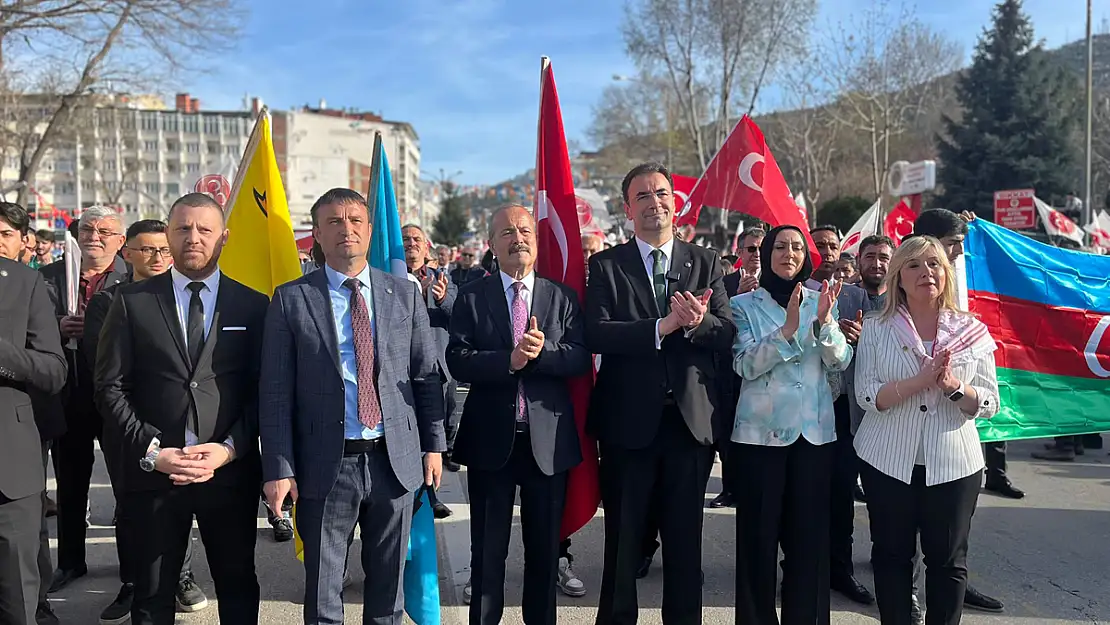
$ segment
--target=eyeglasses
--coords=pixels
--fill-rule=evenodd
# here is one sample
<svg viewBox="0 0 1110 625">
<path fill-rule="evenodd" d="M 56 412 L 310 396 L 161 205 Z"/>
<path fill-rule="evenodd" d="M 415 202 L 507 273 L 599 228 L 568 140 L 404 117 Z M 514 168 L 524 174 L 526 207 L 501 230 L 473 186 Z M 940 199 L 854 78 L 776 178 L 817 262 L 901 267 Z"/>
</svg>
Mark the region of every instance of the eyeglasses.
<svg viewBox="0 0 1110 625">
<path fill-rule="evenodd" d="M 464 253 L 460 254 L 460 257 L 469 258 L 473 257 L 474 255 L 475 254 L 467 253 Z"/>
<path fill-rule="evenodd" d="M 110 229 L 94 228 L 85 228 L 83 227 L 78 230 L 80 235 L 83 235 L 90 238 L 95 232 L 100 238 L 107 238 L 120 235 L 121 234 Z"/>
<path fill-rule="evenodd" d="M 750 254 L 755 253 L 761 249 L 757 246 L 748 246 L 743 248 L 746 252 Z"/>
<path fill-rule="evenodd" d="M 146 246 L 138 248 L 127 248 L 135 251 L 139 251 L 145 258 L 152 258 L 156 255 L 159 255 L 164 258 L 169 258 L 171 255 L 171 250 L 167 247 L 158 248 Z"/>
</svg>

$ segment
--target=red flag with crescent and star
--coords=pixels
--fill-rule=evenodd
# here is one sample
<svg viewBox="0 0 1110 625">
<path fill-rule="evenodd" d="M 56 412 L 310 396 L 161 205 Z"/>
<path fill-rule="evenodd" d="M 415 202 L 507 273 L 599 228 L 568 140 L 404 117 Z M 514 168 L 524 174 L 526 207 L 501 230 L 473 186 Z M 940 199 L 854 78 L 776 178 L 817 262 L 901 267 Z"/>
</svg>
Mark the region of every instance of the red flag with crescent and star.
<svg viewBox="0 0 1110 625">
<path fill-rule="evenodd" d="M 580 304 L 584 302 L 586 275 L 572 171 L 557 92 L 550 60 L 544 56 L 541 61 L 541 99 L 539 112 L 534 214 L 537 222 L 537 273 L 542 277 L 565 284 L 577 292 Z M 582 527 L 596 514 L 600 501 L 598 474 L 598 456 L 596 442 L 585 433 L 585 422 L 593 377 L 592 373 L 569 381 L 575 420 L 584 461 L 569 471 L 560 538 L 566 538 Z"/>
<path fill-rule="evenodd" d="M 748 214 L 775 227 L 782 225 L 794 225 L 803 231 L 812 254 L 818 254 L 809 232 L 808 218 L 804 209 L 798 206 L 758 126 L 746 114 L 736 125 L 714 157 L 690 194 L 686 204 L 691 212 L 699 212 L 702 206 L 711 206 Z"/>
<path fill-rule="evenodd" d="M 679 227 L 687 225 L 696 225 L 700 214 L 700 206 L 695 210 L 689 210 L 694 207 L 687 202 L 690 195 L 699 180 L 693 177 L 675 174 L 672 175 L 674 196 L 674 224 Z"/>
<path fill-rule="evenodd" d="M 903 198 L 887 215 L 884 221 L 884 234 L 892 239 L 896 246 L 901 244 L 902 240 L 913 232 L 916 215 L 905 199 Z"/>
</svg>

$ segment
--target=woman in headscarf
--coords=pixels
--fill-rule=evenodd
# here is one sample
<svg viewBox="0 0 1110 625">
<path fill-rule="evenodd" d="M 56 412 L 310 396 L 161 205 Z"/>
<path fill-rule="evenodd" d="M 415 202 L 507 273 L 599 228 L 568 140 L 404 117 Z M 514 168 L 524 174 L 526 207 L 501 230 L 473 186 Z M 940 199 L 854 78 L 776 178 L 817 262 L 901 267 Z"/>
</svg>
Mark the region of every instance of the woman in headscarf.
<svg viewBox="0 0 1110 625">
<path fill-rule="evenodd" d="M 778 623 L 776 612 L 776 579 L 779 544 L 783 549 L 782 622 L 786 625 L 828 624 L 830 620 L 829 575 L 829 525 L 830 479 L 836 435 L 832 396 L 826 373 L 843 371 L 852 359 L 852 350 L 837 324 L 836 303 L 841 285 L 824 282 L 819 293 L 802 286 L 811 277 L 812 265 L 805 235 L 794 226 L 781 226 L 768 232 L 760 248 L 760 288 L 731 298 L 731 307 L 738 334 L 733 350 L 733 368 L 743 381 L 735 414 L 731 451 L 737 489 L 737 538 L 736 623 L 770 625 Z"/>
<path fill-rule="evenodd" d="M 865 413 L 854 440 L 868 502 L 876 594 L 883 625 L 911 624 L 913 561 L 918 533 L 926 567 L 926 622 L 932 625 L 955 625 L 960 622 L 967 583 L 966 555 L 970 528 L 985 465 L 975 420 L 994 416 L 999 406 L 994 354 L 996 345 L 985 325 L 968 313 L 958 310 L 954 272 L 941 241 L 927 235 L 905 240 L 892 257 L 885 280 L 887 297 L 881 313 L 864 321 L 858 345 L 856 396 Z"/>
</svg>

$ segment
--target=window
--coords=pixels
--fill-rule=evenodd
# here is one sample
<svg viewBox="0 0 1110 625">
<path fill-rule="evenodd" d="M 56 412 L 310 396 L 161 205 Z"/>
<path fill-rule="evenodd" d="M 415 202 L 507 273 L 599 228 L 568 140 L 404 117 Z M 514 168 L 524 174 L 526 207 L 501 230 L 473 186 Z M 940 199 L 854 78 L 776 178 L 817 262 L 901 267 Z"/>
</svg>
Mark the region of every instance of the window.
<svg viewBox="0 0 1110 625">
<path fill-rule="evenodd" d="M 239 120 L 236 118 L 225 118 L 223 126 L 224 132 L 227 134 L 237 134 L 238 132 Z"/>
<path fill-rule="evenodd" d="M 167 151 L 172 152 L 179 152 L 179 145 L 177 141 L 173 140 L 167 140 L 166 147 Z"/>
<path fill-rule="evenodd" d="M 102 140 L 102 148 L 107 149 L 115 149 L 117 146 L 117 142 L 115 138 L 107 138 Z"/>
<path fill-rule="evenodd" d="M 89 180 L 81 180 L 81 187 L 82 191 L 92 191 L 93 187 L 93 181 Z"/>
<path fill-rule="evenodd" d="M 175 197 L 180 194 L 180 188 L 178 183 L 166 183 L 166 194 Z"/>
<path fill-rule="evenodd" d="M 220 146 L 218 142 L 208 142 L 207 147 L 207 154 L 214 155 L 219 154 L 220 150 L 219 149 Z"/>
<path fill-rule="evenodd" d="M 102 166 L 105 171 L 115 171 L 117 163 L 115 159 L 107 159 L 103 161 Z"/>
<path fill-rule="evenodd" d="M 135 118 L 133 113 L 129 112 L 121 112 L 119 120 L 119 125 L 121 129 L 132 130 L 135 128 Z"/>
<path fill-rule="evenodd" d="M 178 120 L 175 114 L 167 114 L 162 116 L 162 128 L 164 132 L 178 132 Z"/>
<path fill-rule="evenodd" d="M 180 168 L 178 162 L 174 161 L 166 161 L 166 172 L 172 174 L 177 173 Z"/>
<path fill-rule="evenodd" d="M 200 149 L 200 144 L 195 142 L 191 142 L 186 144 L 186 153 L 199 153 Z"/>
<path fill-rule="evenodd" d="M 189 173 L 199 173 L 200 169 L 200 163 L 186 163 L 186 171 Z"/>
<path fill-rule="evenodd" d="M 109 109 L 103 109 L 98 112 L 98 119 L 99 125 L 103 128 L 111 126 L 114 120 L 113 111 Z"/>
<path fill-rule="evenodd" d="M 141 126 L 142 130 L 149 130 L 154 131 L 158 130 L 158 116 L 157 112 L 143 112 L 141 115 Z"/>
<path fill-rule="evenodd" d="M 129 213 L 130 213 L 134 212 L 133 205 L 129 203 L 125 204 L 125 211 Z"/>
<path fill-rule="evenodd" d="M 144 171 L 149 172 L 157 172 L 159 169 L 159 161 L 144 161 L 143 167 Z"/>
<path fill-rule="evenodd" d="M 136 146 L 136 142 L 131 139 L 123 139 L 123 145 L 124 149 L 129 150 L 134 150 Z"/>
<path fill-rule="evenodd" d="M 73 172 L 75 168 L 75 163 L 71 160 L 66 159 L 56 161 L 55 166 L 55 170 L 61 172 Z"/>
<path fill-rule="evenodd" d="M 117 190 L 119 185 L 118 181 L 111 180 L 106 182 L 104 186 L 108 191 L 113 192 Z"/>
<path fill-rule="evenodd" d="M 81 169 L 85 170 L 91 168 L 91 163 L 90 159 L 86 158 L 82 158 L 81 161 Z"/>
<path fill-rule="evenodd" d="M 208 115 L 210 116 L 204 116 L 204 132 L 207 134 L 219 134 L 219 117 Z"/>
<path fill-rule="evenodd" d="M 59 183 L 58 188 L 58 193 L 61 195 L 71 195 L 75 194 L 75 183 L 70 181 L 67 181 Z"/>
<path fill-rule="evenodd" d="M 130 172 L 137 171 L 138 164 L 136 160 L 132 159 L 124 159 L 123 170 L 125 172 Z"/>
<path fill-rule="evenodd" d="M 225 149 L 226 154 L 233 156 L 240 153 L 238 146 L 232 145 L 227 145 Z"/>
<path fill-rule="evenodd" d="M 197 133 L 199 129 L 199 123 L 198 116 L 194 115 L 190 115 L 183 118 L 182 123 L 183 131 L 187 133 Z"/>
<path fill-rule="evenodd" d="M 159 147 L 159 141 L 144 141 L 144 149 L 147 151 L 158 151 Z"/>
<path fill-rule="evenodd" d="M 128 191 L 135 191 L 137 188 L 137 183 L 133 182 L 126 182 L 123 184 L 123 188 Z"/>
<path fill-rule="evenodd" d="M 160 194 L 160 184 L 156 182 L 148 182 L 144 184 L 145 191 L 149 194 L 156 196 Z"/>
</svg>

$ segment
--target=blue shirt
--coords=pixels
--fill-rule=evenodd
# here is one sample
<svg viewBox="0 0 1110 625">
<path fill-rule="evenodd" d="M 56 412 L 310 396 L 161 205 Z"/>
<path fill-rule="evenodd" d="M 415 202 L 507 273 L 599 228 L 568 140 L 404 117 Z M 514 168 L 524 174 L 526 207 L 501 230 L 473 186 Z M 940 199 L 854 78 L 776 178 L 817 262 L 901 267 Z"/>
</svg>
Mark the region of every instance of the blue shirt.
<svg viewBox="0 0 1110 625">
<path fill-rule="evenodd" d="M 336 335 L 341 373 L 344 384 L 344 438 L 372 440 L 384 436 L 384 428 L 382 423 L 372 430 L 360 423 L 358 411 L 358 388 L 357 365 L 350 311 L 351 292 L 344 284 L 348 277 L 325 265 L 331 306 Z M 361 284 L 360 290 L 366 301 L 376 346 L 376 331 L 374 320 L 372 292 L 369 265 L 357 277 Z"/>
</svg>

